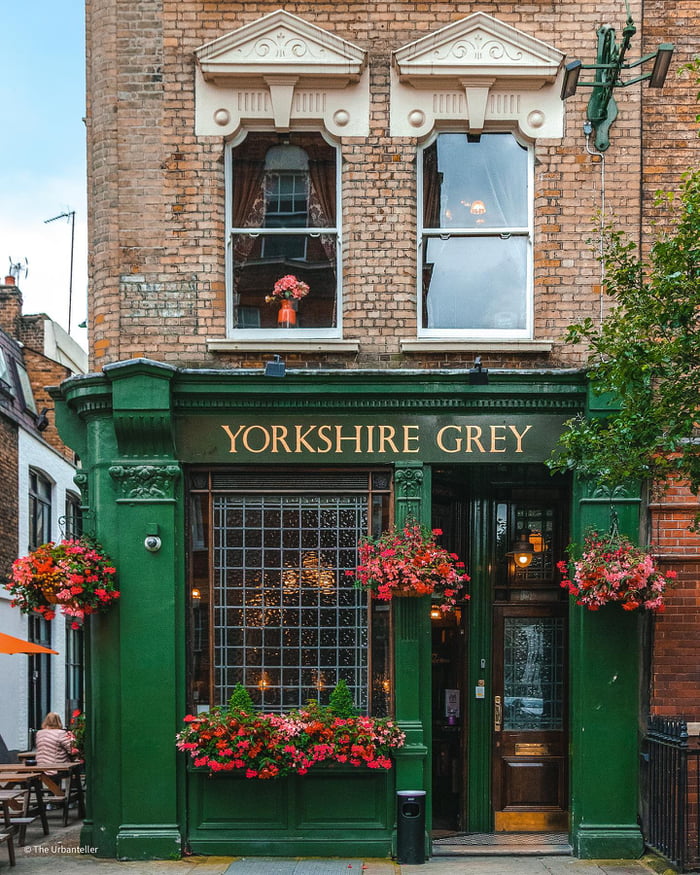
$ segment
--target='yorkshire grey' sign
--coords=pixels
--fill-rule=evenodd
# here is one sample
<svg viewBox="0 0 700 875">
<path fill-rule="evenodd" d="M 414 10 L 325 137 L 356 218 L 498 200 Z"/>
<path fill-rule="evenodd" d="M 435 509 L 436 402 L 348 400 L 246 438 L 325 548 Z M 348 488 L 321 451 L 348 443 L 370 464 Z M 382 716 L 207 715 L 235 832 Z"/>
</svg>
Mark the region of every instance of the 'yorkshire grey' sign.
<svg viewBox="0 0 700 875">
<path fill-rule="evenodd" d="M 549 456 L 562 429 L 564 417 L 555 415 L 396 415 L 268 415 L 207 415 L 179 417 L 175 422 L 179 458 L 186 462 L 267 463 L 388 462 L 413 459 L 428 462 L 541 462 Z"/>
</svg>

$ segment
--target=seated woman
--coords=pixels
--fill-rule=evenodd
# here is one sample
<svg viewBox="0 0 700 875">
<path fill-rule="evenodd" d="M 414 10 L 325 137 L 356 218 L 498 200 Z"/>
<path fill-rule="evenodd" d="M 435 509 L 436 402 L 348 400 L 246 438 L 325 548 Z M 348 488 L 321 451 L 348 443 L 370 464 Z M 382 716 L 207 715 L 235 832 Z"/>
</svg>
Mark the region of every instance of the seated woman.
<svg viewBox="0 0 700 875">
<path fill-rule="evenodd" d="M 35 741 L 37 766 L 51 765 L 72 762 L 72 751 L 74 744 L 71 734 L 63 728 L 60 716 L 54 712 L 49 712 L 42 723 L 42 728 L 37 732 Z M 46 774 L 58 774 L 55 770 L 46 772 Z"/>
</svg>

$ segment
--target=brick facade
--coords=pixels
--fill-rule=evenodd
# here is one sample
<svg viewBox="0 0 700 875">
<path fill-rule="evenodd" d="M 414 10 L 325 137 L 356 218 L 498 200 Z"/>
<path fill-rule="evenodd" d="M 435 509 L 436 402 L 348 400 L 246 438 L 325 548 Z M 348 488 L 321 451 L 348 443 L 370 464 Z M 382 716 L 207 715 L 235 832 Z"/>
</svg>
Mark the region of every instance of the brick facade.
<svg viewBox="0 0 700 875">
<path fill-rule="evenodd" d="M 87 0 L 88 150 L 91 294 L 89 324 L 93 368 L 139 356 L 188 367 L 261 367 L 273 351 L 215 352 L 206 341 L 225 337 L 224 192 L 223 138 L 195 136 L 194 52 L 198 47 L 279 8 L 275 2 L 204 2 L 200 0 L 147 0 L 119 5 L 110 0 Z M 370 136 L 341 139 L 343 239 L 343 338 L 359 343 L 359 353 L 297 351 L 284 355 L 288 366 L 444 368 L 471 366 L 474 349 L 402 353 L 399 340 L 416 335 L 416 139 L 390 137 L 389 79 L 391 51 L 479 10 L 590 64 L 594 61 L 596 27 L 604 23 L 624 26 L 624 5 L 617 0 L 583 3 L 554 0 L 523 2 L 351 2 L 288 2 L 284 9 L 367 50 L 370 73 Z M 595 216 L 602 206 L 618 227 L 648 245 L 655 217 L 654 191 L 677 188 L 681 173 L 698 162 L 696 87 L 688 75 L 676 76 L 676 70 L 694 56 L 699 34 L 696 0 L 631 0 L 630 9 L 639 29 L 631 51 L 636 58 L 665 41 L 678 46 L 664 91 L 637 86 L 618 91 L 619 116 L 611 130 L 611 146 L 603 158 L 588 151 L 582 129 L 589 90 L 582 87 L 567 103 L 565 139 L 540 141 L 535 152 L 535 339 L 552 341 L 551 352 L 518 353 L 483 344 L 482 361 L 487 368 L 566 368 L 583 366 L 586 351 L 561 343 L 566 326 L 585 316 L 598 317 L 602 308 L 600 267 L 595 256 Z M 667 613 L 657 620 L 652 688 L 652 709 L 695 719 L 700 675 L 696 651 L 700 622 L 697 588 L 700 542 L 686 527 L 695 502 L 670 492 L 665 503 L 652 506 L 651 539 L 680 573 Z"/>
<path fill-rule="evenodd" d="M 0 516 L 0 578 L 8 574 L 12 563 L 17 556 L 19 527 L 18 488 L 18 429 L 17 424 L 0 414 L 0 476 L 3 486 L 2 512 Z"/>
</svg>

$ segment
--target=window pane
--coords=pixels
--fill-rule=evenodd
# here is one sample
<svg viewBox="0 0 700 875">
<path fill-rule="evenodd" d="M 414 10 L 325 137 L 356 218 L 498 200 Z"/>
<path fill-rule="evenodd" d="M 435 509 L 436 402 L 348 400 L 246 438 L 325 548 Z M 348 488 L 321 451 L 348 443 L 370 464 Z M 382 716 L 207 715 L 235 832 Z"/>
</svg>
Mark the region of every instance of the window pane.
<svg viewBox="0 0 700 875">
<path fill-rule="evenodd" d="M 358 708 L 368 709 L 368 661 L 367 598 L 344 572 L 355 568 L 357 539 L 367 531 L 367 494 L 341 495 L 250 495 L 218 495 L 213 497 L 214 543 L 214 694 L 218 703 L 226 702 L 238 682 L 246 686 L 256 705 L 269 711 L 299 707 L 312 698 L 325 704 L 338 681 L 344 678 Z M 344 545 L 348 531 L 352 532 L 352 549 Z"/>
<path fill-rule="evenodd" d="M 504 730 L 560 730 L 563 725 L 564 704 L 563 699 L 564 627 L 562 618 L 511 618 L 505 618 L 504 641 Z"/>
<path fill-rule="evenodd" d="M 509 134 L 487 134 L 472 142 L 465 134 L 440 134 L 435 144 L 424 151 L 424 227 L 479 229 L 489 228 L 524 227 L 528 226 L 528 174 L 527 151 Z"/>
<path fill-rule="evenodd" d="M 292 234 L 274 235 L 262 233 L 256 236 L 242 234 L 233 236 L 234 322 L 236 328 L 252 327 L 277 328 L 279 301 L 266 303 L 265 298 L 271 295 L 275 282 L 283 276 L 291 274 L 308 284 L 310 292 L 296 304 L 296 328 L 327 328 L 336 326 L 336 239 L 334 235 L 326 234 L 316 236 Z"/>
<path fill-rule="evenodd" d="M 231 152 L 232 200 L 229 221 L 233 232 L 229 241 L 229 262 L 232 268 L 233 324 L 234 329 L 270 329 L 278 327 L 279 302 L 265 306 L 265 297 L 271 295 L 275 282 L 283 276 L 291 274 L 309 285 L 310 293 L 295 309 L 296 316 L 282 326 L 304 329 L 332 329 L 338 324 L 336 297 L 338 269 L 336 194 L 336 150 L 315 133 L 290 134 L 283 139 L 276 134 L 250 133 L 242 143 Z M 298 233 L 298 229 L 325 228 L 324 234 Z M 275 229 L 278 233 L 260 233 L 260 229 Z"/>
<path fill-rule="evenodd" d="M 527 318 L 526 306 L 528 243 L 526 237 L 513 237 L 506 239 L 487 237 L 451 237 L 450 239 L 430 238 L 425 239 L 424 286 L 424 327 L 443 329 L 494 329 L 509 330 L 526 328 Z"/>
</svg>

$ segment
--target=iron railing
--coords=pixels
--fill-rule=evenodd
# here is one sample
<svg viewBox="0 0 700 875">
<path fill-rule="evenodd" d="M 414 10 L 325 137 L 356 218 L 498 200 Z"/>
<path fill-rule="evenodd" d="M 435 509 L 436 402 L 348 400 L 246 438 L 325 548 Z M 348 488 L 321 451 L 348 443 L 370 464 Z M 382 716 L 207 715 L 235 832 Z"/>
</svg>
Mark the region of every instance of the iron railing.
<svg viewBox="0 0 700 875">
<path fill-rule="evenodd" d="M 648 847 L 664 857 L 681 872 L 700 869 L 700 816 L 698 805 L 700 798 L 700 748 L 689 745 L 686 721 L 654 716 L 649 718 L 646 737 L 644 741 L 642 781 L 643 795 L 643 825 L 645 841 Z"/>
</svg>

